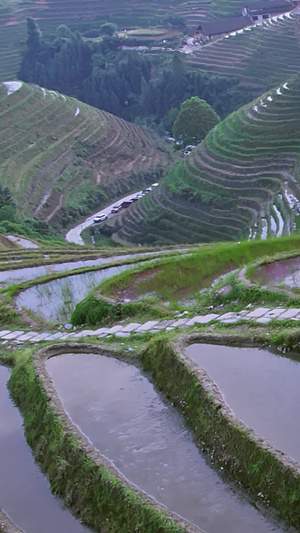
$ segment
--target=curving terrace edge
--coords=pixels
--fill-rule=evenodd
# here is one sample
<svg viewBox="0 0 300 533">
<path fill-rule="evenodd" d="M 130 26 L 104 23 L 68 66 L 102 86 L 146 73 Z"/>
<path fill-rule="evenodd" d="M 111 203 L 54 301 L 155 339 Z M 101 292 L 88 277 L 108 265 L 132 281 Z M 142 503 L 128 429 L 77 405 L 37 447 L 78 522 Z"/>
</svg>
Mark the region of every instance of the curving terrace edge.
<svg viewBox="0 0 300 533">
<path fill-rule="evenodd" d="M 49 476 L 52 487 L 87 525 L 102 533 L 108 531 L 89 519 L 84 510 L 86 502 L 72 498 L 60 488 L 56 476 L 61 476 L 61 465 L 56 465 L 60 452 L 68 462 L 70 447 L 68 440 L 71 436 L 75 440 L 80 460 L 91 464 L 90 478 L 67 479 L 73 471 L 63 473 L 64 484 L 83 485 L 73 489 L 80 492 L 95 477 L 97 468 L 102 472 L 98 482 L 107 486 L 113 481 L 107 495 L 111 509 L 118 507 L 123 497 L 126 506 L 129 499 L 131 515 L 137 509 L 143 509 L 143 516 L 158 521 L 162 532 L 178 533 L 183 531 L 199 533 L 200 529 L 172 513 L 167 512 L 165 508 L 123 477 L 117 469 L 95 449 L 72 422 L 64 411 L 59 397 L 45 368 L 45 359 L 65 353 L 90 353 L 120 358 L 134 364 L 141 364 L 142 368 L 150 373 L 156 388 L 164 393 L 182 413 L 188 425 L 192 428 L 197 445 L 208 452 L 215 465 L 223 468 L 238 484 L 243 486 L 262 507 L 270 507 L 282 519 L 296 528 L 300 528 L 300 465 L 286 454 L 276 449 L 266 440 L 257 435 L 236 417 L 224 400 L 218 388 L 209 375 L 189 358 L 185 351 L 186 346 L 195 342 L 240 345 L 255 345 L 243 337 L 214 334 L 193 334 L 180 337 L 175 344 L 163 337 L 153 340 L 135 357 L 118 353 L 109 348 L 97 345 L 72 342 L 48 346 L 38 350 L 27 363 L 14 371 L 10 387 L 12 396 L 23 412 L 27 429 L 36 436 L 29 442 L 42 468 Z M 54 423 L 64 431 L 64 437 L 54 453 L 55 460 L 47 457 L 47 445 L 43 445 L 49 436 L 42 420 L 44 416 L 49 424 Z M 36 411 L 28 429 L 26 409 Z M 122 525 L 124 533 L 132 530 L 132 523 Z M 38 392 L 38 405 L 35 410 L 34 386 Z"/>
</svg>

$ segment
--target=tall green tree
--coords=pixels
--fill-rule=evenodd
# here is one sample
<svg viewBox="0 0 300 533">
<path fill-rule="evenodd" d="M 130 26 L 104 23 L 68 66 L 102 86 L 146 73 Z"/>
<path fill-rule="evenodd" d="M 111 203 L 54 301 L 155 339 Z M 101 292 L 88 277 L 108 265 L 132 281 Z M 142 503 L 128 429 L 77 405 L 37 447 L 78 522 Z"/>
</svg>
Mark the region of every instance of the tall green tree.
<svg viewBox="0 0 300 533">
<path fill-rule="evenodd" d="M 35 52 L 39 49 L 42 42 L 42 33 L 38 25 L 35 20 L 31 17 L 27 17 L 26 22 L 27 20 L 27 39 L 26 43 L 28 48 L 31 52 Z"/>
<path fill-rule="evenodd" d="M 173 125 L 173 136 L 181 148 L 187 145 L 197 145 L 220 120 L 220 118 L 212 107 L 204 100 L 194 96 L 182 103 L 179 113 Z"/>
<path fill-rule="evenodd" d="M 101 35 L 113 36 L 116 33 L 117 29 L 116 25 L 112 23 L 107 22 L 107 23 L 102 24 L 99 29 Z"/>
<path fill-rule="evenodd" d="M 9 188 L 3 185 L 0 185 L 0 208 L 4 207 L 5 206 L 10 206 L 14 208 L 16 206 L 12 196 L 12 194 Z"/>
</svg>

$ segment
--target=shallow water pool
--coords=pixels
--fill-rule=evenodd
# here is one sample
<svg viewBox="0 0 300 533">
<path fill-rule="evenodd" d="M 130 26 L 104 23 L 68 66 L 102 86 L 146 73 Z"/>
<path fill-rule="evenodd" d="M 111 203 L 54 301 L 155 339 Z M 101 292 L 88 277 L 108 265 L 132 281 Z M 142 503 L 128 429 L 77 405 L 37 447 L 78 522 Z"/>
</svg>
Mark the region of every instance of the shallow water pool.
<svg viewBox="0 0 300 533">
<path fill-rule="evenodd" d="M 90 354 L 66 354 L 49 359 L 46 364 L 47 368 L 64 406 L 71 419 L 90 440 L 94 446 L 114 464 L 126 478 L 171 510 L 192 522 L 208 533 L 259 533 L 282 530 L 269 522 L 242 497 L 234 492 L 207 463 L 193 442 L 190 432 L 186 429 L 180 416 L 172 405 L 165 403 L 145 376 L 135 367 L 112 358 Z"/>
<path fill-rule="evenodd" d="M 6 385 L 9 378 L 10 372 L 6 367 L 0 365 L 0 506 L 16 526 L 28 533 L 87 533 L 91 530 L 85 528 L 71 515 L 69 511 L 63 508 L 61 501 L 52 495 L 47 479 L 41 472 L 34 460 L 30 449 L 26 442 L 23 431 L 21 415 L 10 399 L 8 390 Z"/>
<path fill-rule="evenodd" d="M 187 354 L 200 366 L 206 370 L 210 377 L 214 380 L 228 405 L 243 422 L 261 436 L 270 441 L 273 446 L 288 454 L 300 463 L 300 355 L 299 360 L 281 356 L 264 349 L 254 348 L 244 348 L 206 344 L 192 344 L 186 348 Z"/>
</svg>

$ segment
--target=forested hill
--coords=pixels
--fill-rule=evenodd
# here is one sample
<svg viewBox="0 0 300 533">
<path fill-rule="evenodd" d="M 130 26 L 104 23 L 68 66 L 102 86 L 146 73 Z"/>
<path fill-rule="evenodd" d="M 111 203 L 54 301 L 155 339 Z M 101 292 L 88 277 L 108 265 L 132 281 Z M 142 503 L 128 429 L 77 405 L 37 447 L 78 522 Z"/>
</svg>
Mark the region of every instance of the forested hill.
<svg viewBox="0 0 300 533">
<path fill-rule="evenodd" d="M 300 145 L 300 74 L 263 95 L 255 101 L 239 109 L 213 128 L 202 143 L 187 157 L 171 169 L 160 187 L 127 210 L 126 217 L 120 218 L 113 226 L 107 227 L 107 231 L 116 234 L 125 241 L 161 244 L 231 240 L 287 234 L 295 227 L 299 227 L 300 209 L 299 163 Z"/>
<path fill-rule="evenodd" d="M 139 27 L 166 27 L 174 22 L 180 21 L 187 27 L 194 27 L 208 17 L 233 16 L 246 4 L 241 0 L 191 0 L 185 1 L 177 0 L 48 0 L 5 0 L 0 3 L 0 80 L 12 79 L 16 76 L 20 59 L 19 54 L 26 39 L 26 17 L 31 16 L 38 19 L 42 30 L 47 34 L 53 33 L 56 27 L 62 24 L 66 24 L 74 30 L 86 33 L 99 30 L 100 25 L 108 21 L 117 25 L 119 29 Z M 257 0 L 247 0 L 248 4 Z"/>
<path fill-rule="evenodd" d="M 215 74 L 237 78 L 240 82 L 240 86 L 247 87 L 252 87 L 257 94 L 283 82 L 292 75 L 300 72 L 300 41 L 299 37 L 300 21 L 300 10 L 294 10 L 293 12 L 280 15 L 264 21 L 260 24 L 235 32 L 196 51 L 188 57 L 188 68 L 198 69 Z"/>
<path fill-rule="evenodd" d="M 60 93 L 20 82 L 7 82 L 0 84 L 0 118 L 1 122 L 0 139 L 0 184 L 9 188 L 17 208 L 18 216 L 34 218 L 45 222 L 57 228 L 65 226 L 83 216 L 97 210 L 112 198 L 150 183 L 160 177 L 164 165 L 168 164 L 169 157 L 163 142 L 156 139 L 140 128 Z M 9 220 L 14 221 L 13 215 L 9 214 Z"/>
<path fill-rule="evenodd" d="M 55 35 L 49 39 L 43 36 L 34 20 L 29 19 L 27 44 L 23 57 L 19 74 L 19 78 L 26 82 L 35 83 L 48 88 L 57 90 L 130 121 L 138 120 L 159 124 L 162 120 L 165 129 L 171 129 L 172 111 L 176 110 L 184 100 L 194 95 L 198 95 L 212 105 L 218 114 L 223 117 L 241 104 L 251 99 L 246 90 L 241 91 L 237 90 L 237 81 L 231 78 L 222 77 L 186 70 L 184 54 L 176 53 L 166 57 L 162 55 L 149 57 L 134 51 L 120 50 L 121 40 L 115 37 L 107 37 L 99 42 L 86 40 L 80 34 L 73 32 L 66 26 L 57 28 Z"/>
</svg>

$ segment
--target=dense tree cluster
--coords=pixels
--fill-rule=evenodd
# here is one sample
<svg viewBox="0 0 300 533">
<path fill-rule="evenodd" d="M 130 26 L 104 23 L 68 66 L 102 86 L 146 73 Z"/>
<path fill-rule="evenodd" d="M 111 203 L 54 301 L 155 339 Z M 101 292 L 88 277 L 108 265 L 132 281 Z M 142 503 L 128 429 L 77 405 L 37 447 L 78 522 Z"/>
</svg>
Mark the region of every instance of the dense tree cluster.
<svg viewBox="0 0 300 533">
<path fill-rule="evenodd" d="M 100 42 L 86 39 L 66 26 L 59 26 L 53 36 L 45 40 L 33 18 L 27 18 L 28 30 L 27 45 L 23 55 L 19 75 L 23 81 L 35 83 L 48 88 L 57 90 L 128 120 L 152 124 L 161 124 L 170 131 L 181 103 L 192 96 L 199 96 L 213 106 L 217 113 L 223 117 L 247 99 L 247 95 L 238 90 L 236 80 L 218 77 L 203 73 L 186 70 L 184 57 L 177 52 L 171 57 L 163 53 L 153 59 L 136 51 L 129 51 L 120 49 L 123 43 L 119 38 L 106 35 Z M 114 28 L 110 24 L 101 26 L 101 33 L 111 33 Z"/>
<path fill-rule="evenodd" d="M 15 207 L 15 203 L 13 199 L 13 197 L 9 188 L 3 185 L 0 185 L 0 208 L 1 208 L 5 206 Z"/>
<path fill-rule="evenodd" d="M 176 140 L 176 142 L 183 146 L 190 145 L 198 145 L 211 129 L 220 121 L 219 117 L 211 106 L 204 100 L 197 97 L 193 97 L 183 102 L 173 126 L 173 135 Z"/>
<path fill-rule="evenodd" d="M 51 232 L 47 223 L 43 221 L 29 219 L 21 220 L 17 212 L 13 196 L 9 188 L 3 185 L 0 185 L 0 233 L 11 233 L 20 234 L 28 236 L 48 236 Z"/>
</svg>

